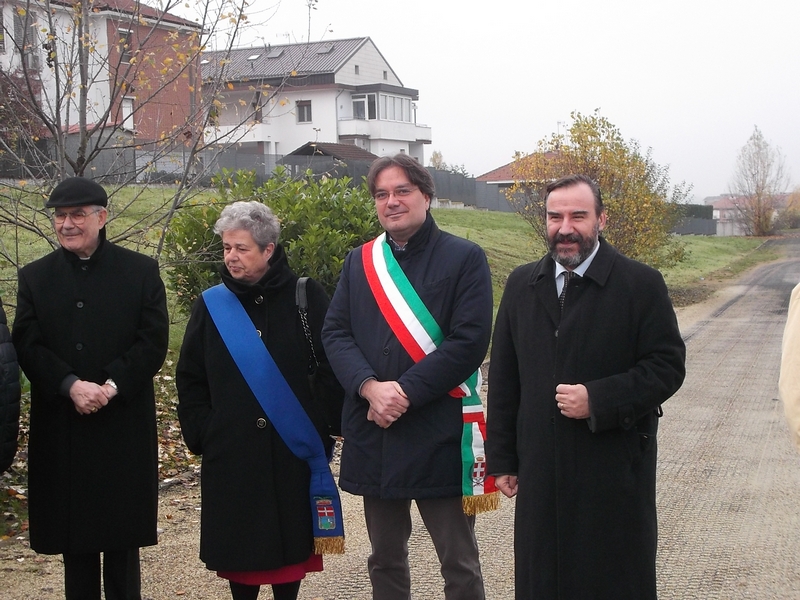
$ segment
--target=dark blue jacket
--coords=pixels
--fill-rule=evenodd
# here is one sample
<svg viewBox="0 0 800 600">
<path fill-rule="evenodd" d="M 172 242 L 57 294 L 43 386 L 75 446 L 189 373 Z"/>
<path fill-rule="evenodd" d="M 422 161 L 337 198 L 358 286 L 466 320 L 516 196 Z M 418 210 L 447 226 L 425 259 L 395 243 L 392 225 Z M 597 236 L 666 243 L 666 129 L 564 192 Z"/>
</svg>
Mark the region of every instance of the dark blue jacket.
<svg viewBox="0 0 800 600">
<path fill-rule="evenodd" d="M 416 364 L 405 351 L 381 314 L 365 279 L 360 247 L 348 255 L 323 328 L 323 342 L 330 362 L 346 393 L 342 427 L 344 442 L 339 483 L 342 489 L 354 494 L 387 498 L 428 498 L 460 496 L 460 448 L 462 425 L 460 401 L 447 393 L 478 369 L 485 357 L 490 337 L 492 313 L 492 290 L 490 272 L 484 252 L 476 244 L 441 231 L 429 214 L 426 222 L 410 239 L 405 250 L 394 252 L 402 269 L 443 332 L 445 339 L 438 349 Z M 368 402 L 359 396 L 359 387 L 369 376 L 384 381 L 397 381 L 411 402 L 409 410 L 386 430 L 367 420 Z"/>
</svg>

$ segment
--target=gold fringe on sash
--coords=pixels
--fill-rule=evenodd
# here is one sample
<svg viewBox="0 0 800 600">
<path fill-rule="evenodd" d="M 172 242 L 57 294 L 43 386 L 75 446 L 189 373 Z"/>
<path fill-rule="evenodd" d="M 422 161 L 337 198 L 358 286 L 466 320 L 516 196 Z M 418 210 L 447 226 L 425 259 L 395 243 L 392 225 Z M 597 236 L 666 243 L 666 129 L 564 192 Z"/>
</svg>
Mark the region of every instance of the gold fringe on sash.
<svg viewBox="0 0 800 600">
<path fill-rule="evenodd" d="M 500 492 L 496 491 L 488 494 L 484 494 L 475 496 L 462 496 L 462 505 L 464 513 L 470 516 L 499 509 L 500 505 Z"/>
<path fill-rule="evenodd" d="M 345 541 L 344 537 L 314 537 L 314 554 L 345 554 Z"/>
</svg>

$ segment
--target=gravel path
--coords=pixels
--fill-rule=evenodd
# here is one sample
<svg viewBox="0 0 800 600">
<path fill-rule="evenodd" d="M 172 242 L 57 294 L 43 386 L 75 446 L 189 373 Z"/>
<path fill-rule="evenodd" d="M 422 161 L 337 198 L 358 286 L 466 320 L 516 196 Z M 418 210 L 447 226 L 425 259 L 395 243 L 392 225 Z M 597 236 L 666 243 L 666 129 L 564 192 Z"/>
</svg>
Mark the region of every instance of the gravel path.
<svg viewBox="0 0 800 600">
<path fill-rule="evenodd" d="M 781 338 L 790 289 L 800 278 L 800 240 L 789 240 L 789 260 L 761 267 L 716 294 L 710 301 L 677 311 L 688 349 L 688 377 L 681 391 L 666 404 L 659 437 L 660 448 L 658 494 L 660 522 L 659 567 L 659 595 L 662 600 L 696 599 L 713 600 L 800 598 L 800 457 L 790 444 L 777 394 L 777 377 Z M 143 592 L 147 600 L 187 599 L 228 600 L 227 583 L 206 570 L 197 557 L 199 529 L 199 485 L 193 477 L 166 485 L 160 496 L 159 527 L 163 529 L 158 546 L 142 550 Z M 348 553 L 325 559 L 326 571 L 308 577 L 301 589 L 302 600 L 362 600 L 370 597 L 365 563 L 369 552 L 359 498 L 343 494 Z M 36 556 L 22 539 L 0 545 L 0 600 L 47 600 L 63 598 L 61 557 Z M 513 501 L 504 500 L 500 511 L 478 517 L 477 530 L 489 600 L 513 599 Z M 416 600 L 443 598 L 436 554 L 417 514 L 411 544 L 413 593 Z M 271 598 L 266 588 L 260 598 Z"/>
</svg>

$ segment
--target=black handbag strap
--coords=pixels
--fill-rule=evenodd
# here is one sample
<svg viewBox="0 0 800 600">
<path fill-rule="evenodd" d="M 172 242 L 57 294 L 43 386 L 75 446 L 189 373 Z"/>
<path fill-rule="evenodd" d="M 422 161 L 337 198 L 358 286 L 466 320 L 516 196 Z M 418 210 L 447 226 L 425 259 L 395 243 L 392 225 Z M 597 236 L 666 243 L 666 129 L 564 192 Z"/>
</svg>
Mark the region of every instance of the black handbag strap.
<svg viewBox="0 0 800 600">
<path fill-rule="evenodd" d="M 297 281 L 296 290 L 296 303 L 303 328 L 305 337 L 308 343 L 311 353 L 310 359 L 313 360 L 313 365 L 309 364 L 310 372 L 320 364 L 316 356 L 308 319 L 308 306 L 306 288 L 308 277 L 299 277 Z"/>
</svg>

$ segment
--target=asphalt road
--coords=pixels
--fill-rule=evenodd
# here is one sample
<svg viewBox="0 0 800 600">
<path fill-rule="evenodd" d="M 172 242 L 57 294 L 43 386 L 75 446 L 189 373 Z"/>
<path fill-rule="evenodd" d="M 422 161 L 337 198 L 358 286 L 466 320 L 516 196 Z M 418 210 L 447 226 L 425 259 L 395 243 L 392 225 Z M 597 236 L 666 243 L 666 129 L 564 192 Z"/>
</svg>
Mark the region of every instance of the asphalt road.
<svg viewBox="0 0 800 600">
<path fill-rule="evenodd" d="M 683 332 L 687 345 L 687 378 L 681 390 L 665 404 L 659 439 L 658 499 L 660 540 L 658 558 L 660 599 L 800 599 L 800 454 L 791 445 L 777 388 L 781 342 L 791 290 L 800 279 L 800 240 L 790 237 L 773 243 L 785 244 L 787 260 L 757 268 L 724 293 L 724 303 Z"/>
<path fill-rule="evenodd" d="M 791 289 L 800 279 L 800 239 L 788 238 L 769 243 L 786 244 L 786 260 L 758 268 L 693 312 L 690 320 L 679 317 L 688 352 L 687 378 L 682 390 L 665 404 L 659 439 L 658 495 L 660 538 L 658 558 L 659 599 L 664 600 L 800 599 L 800 454 L 791 445 L 777 391 L 781 339 Z M 158 546 L 142 550 L 143 592 L 147 599 L 229 599 L 226 584 L 204 569 L 197 556 L 199 495 L 196 485 L 171 487 L 161 494 L 159 522 L 164 530 Z M 369 551 L 359 498 L 343 494 L 347 535 L 347 554 L 325 559 L 325 572 L 307 577 L 301 589 L 302 600 L 362 600 L 370 598 L 365 565 Z M 38 557 L 21 543 L 0 547 L 0 600 L 61 598 L 62 575 L 59 557 Z M 513 599 L 513 501 L 504 500 L 500 511 L 478 516 L 477 529 L 488 600 Z M 414 600 L 431 600 L 444 598 L 435 552 L 417 514 L 410 546 Z M 265 589 L 260 598 L 270 597 Z"/>
</svg>

